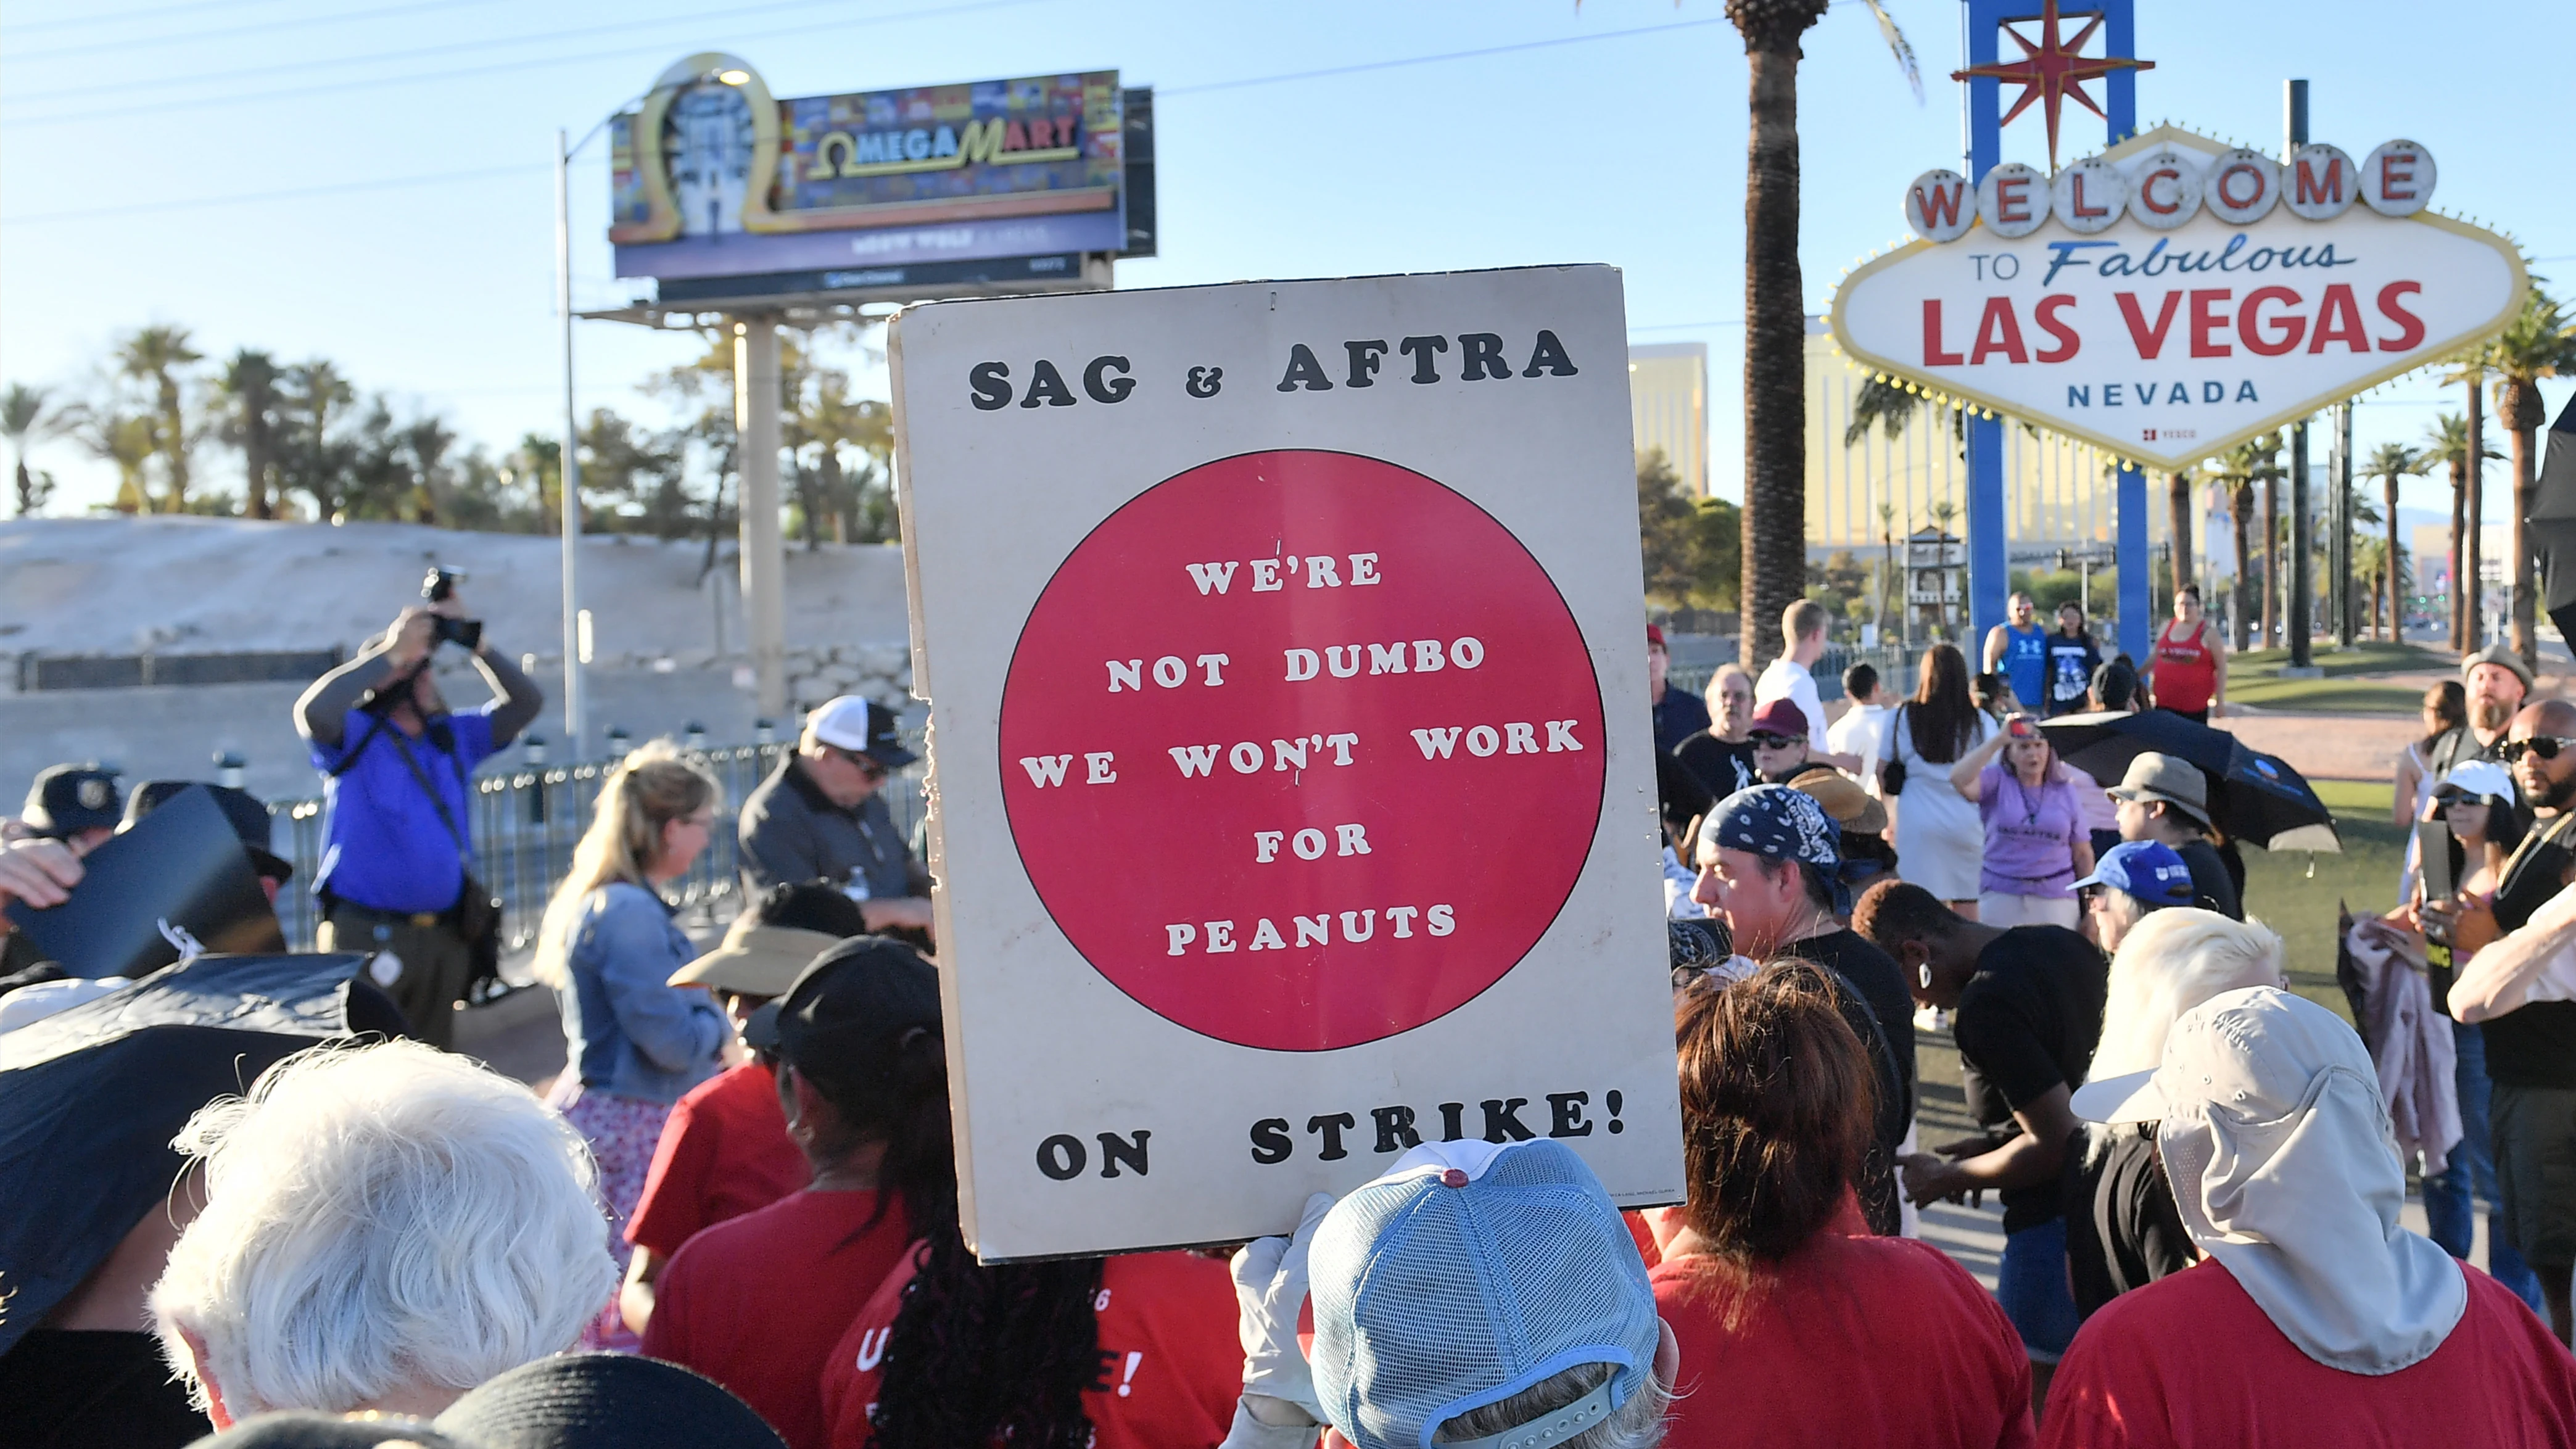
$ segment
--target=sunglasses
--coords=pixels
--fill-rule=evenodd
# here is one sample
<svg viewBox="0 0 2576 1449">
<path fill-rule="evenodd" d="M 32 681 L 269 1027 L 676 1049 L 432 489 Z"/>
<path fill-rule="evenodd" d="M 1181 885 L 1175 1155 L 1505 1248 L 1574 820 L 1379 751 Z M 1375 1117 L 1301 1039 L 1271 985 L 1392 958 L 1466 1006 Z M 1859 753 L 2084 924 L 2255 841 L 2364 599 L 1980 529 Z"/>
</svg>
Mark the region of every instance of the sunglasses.
<svg viewBox="0 0 2576 1449">
<path fill-rule="evenodd" d="M 2564 749 L 2576 745 L 2576 738 L 2542 735 L 2537 735 L 2526 740 L 2510 741 L 2499 751 L 2506 764 L 2518 762 L 2526 753 L 2547 762 L 2557 758 Z"/>
<path fill-rule="evenodd" d="M 1779 749 L 1794 743 L 1802 742 L 1803 737 L 1793 737 L 1757 731 L 1748 736 L 1749 743 L 1760 749 Z"/>
<path fill-rule="evenodd" d="M 871 757 L 835 745 L 832 750 L 844 761 L 860 771 L 863 777 L 872 783 L 887 779 L 891 773 L 888 768 Z"/>
</svg>

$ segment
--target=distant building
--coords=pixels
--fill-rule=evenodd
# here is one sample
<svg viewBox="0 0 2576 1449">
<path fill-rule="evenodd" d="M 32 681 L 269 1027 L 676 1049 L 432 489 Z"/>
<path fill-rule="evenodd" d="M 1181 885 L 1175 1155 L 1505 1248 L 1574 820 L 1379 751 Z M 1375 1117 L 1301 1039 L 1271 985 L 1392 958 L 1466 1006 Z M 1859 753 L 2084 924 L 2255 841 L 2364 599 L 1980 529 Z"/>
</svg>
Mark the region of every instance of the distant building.
<svg viewBox="0 0 2576 1449">
<path fill-rule="evenodd" d="M 1707 346 L 1701 342 L 1631 346 L 1629 360 L 1634 448 L 1640 460 L 1651 450 L 1661 448 L 1689 497 L 1708 497 L 1708 385 Z"/>
<path fill-rule="evenodd" d="M 1806 526 L 1810 556 L 1884 546 L 1888 535 L 1902 541 L 1932 521 L 1934 505 L 1947 502 L 1965 519 L 1968 482 L 1961 407 L 1921 399 L 1894 438 L 1875 420 L 1862 435 L 1851 436 L 1857 404 L 1872 374 L 1841 357 L 1824 317 L 1809 317 L 1806 338 Z M 2004 479 L 2009 548 L 2019 569 L 2025 556 L 2113 540 L 2116 521 L 2116 473 L 2110 458 L 2091 446 L 2053 434 L 2036 434 L 2009 418 L 2002 423 L 2005 442 Z M 2168 537 L 2163 477 L 2155 475 L 2149 489 L 2151 545 Z M 1891 517 L 1881 519 L 1880 506 L 1892 506 Z"/>
</svg>

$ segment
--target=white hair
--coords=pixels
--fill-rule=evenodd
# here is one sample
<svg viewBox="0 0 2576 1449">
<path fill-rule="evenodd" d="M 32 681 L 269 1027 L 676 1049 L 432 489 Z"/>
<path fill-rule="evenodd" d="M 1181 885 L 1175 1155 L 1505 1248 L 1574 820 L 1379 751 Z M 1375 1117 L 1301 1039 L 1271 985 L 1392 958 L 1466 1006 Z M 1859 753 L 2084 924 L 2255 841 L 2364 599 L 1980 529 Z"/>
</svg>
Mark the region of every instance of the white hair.
<svg viewBox="0 0 2576 1449">
<path fill-rule="evenodd" d="M 1432 1436 L 1433 1445 L 1495 1436 L 1527 1426 L 1584 1397 L 1611 1376 L 1618 1366 L 1606 1363 L 1576 1364 L 1512 1396 L 1443 1421 Z M 1666 1436 L 1674 1393 L 1649 1369 L 1640 1375 L 1640 1386 L 1605 1419 L 1563 1442 L 1559 1449 L 1658 1449 Z"/>
<path fill-rule="evenodd" d="M 2212 911 L 2178 906 L 2152 910 L 2124 936 L 2110 964 L 2101 1035 L 2088 1072 L 2088 1080 L 2101 1080 L 2159 1067 L 2169 1029 L 2180 1016 L 2221 993 L 2247 987 L 2282 987 L 2285 982 L 2285 948 L 2280 936 L 2259 922 L 2239 922 Z"/>
<path fill-rule="evenodd" d="M 580 1136 L 520 1083 L 419 1043 L 399 1040 L 371 1046 L 327 1045 L 292 1056 L 265 1071 L 246 1097 L 214 1102 L 196 1114 L 172 1145 L 202 1163 L 207 1206 L 176 1243 L 149 1301 L 164 1350 L 203 1409 L 209 1399 L 182 1331 L 203 1344 L 204 1367 L 234 1418 L 271 1410 L 357 1411 L 404 1389 L 468 1389 L 504 1371 L 568 1349 L 616 1285 L 593 1161 Z"/>
</svg>

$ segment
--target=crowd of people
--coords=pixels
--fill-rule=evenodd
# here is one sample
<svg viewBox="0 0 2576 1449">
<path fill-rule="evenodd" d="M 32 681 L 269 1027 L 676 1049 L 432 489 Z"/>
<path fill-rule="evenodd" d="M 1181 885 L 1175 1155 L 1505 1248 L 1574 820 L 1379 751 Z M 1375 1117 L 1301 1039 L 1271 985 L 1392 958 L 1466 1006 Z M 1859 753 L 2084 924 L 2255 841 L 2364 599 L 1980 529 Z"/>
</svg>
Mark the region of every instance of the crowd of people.
<svg viewBox="0 0 2576 1449">
<path fill-rule="evenodd" d="M 1788 610 L 1784 654 L 1758 677 L 1723 668 L 1696 710 L 1649 633 L 1667 862 L 1683 1203 L 1624 1213 L 1564 1141 L 1425 1141 L 1361 1187 L 1307 1200 L 1293 1232 L 1223 1249 L 983 1265 L 963 1238 L 930 882 L 877 795 L 910 758 L 886 712 L 855 698 L 825 705 L 739 813 L 742 909 L 711 950 L 680 929 L 664 890 L 696 864 L 726 803 L 718 780 L 665 741 L 616 761 L 538 932 L 535 971 L 559 1002 L 566 1064 L 541 1092 L 444 1049 L 478 971 L 473 843 L 447 830 L 474 762 L 523 725 L 524 680 L 482 658 L 494 702 L 459 716 L 434 695 L 412 615 L 298 707 L 334 794 L 325 886 L 343 990 L 330 1013 L 187 1102 L 148 1163 L 167 1191 L 107 1210 L 58 1185 L 25 1212 L 107 1211 L 95 1250 L 0 1309 L 0 1440 L 59 1446 L 780 1446 L 790 1449 L 1369 1449 L 1826 1445 L 2576 1444 L 2576 1362 L 2564 1345 L 2576 1175 L 2576 963 L 2576 708 L 2513 696 L 2472 659 L 2459 730 L 2422 747 L 2427 853 L 2386 932 L 2430 941 L 2423 1012 L 2362 1013 L 2451 1047 L 2463 1098 L 2477 1056 L 2482 1158 L 2460 1145 L 2455 1218 L 2499 1183 L 2498 1236 L 2537 1282 L 2531 1295 L 2398 1223 L 2407 1182 L 2380 1043 L 2287 988 L 2282 938 L 2244 915 L 2201 769 L 2148 751 L 2108 789 L 2057 757 L 2040 719 L 2221 697 L 2167 656 L 2165 694 L 2084 640 L 2080 615 L 2039 640 L 2025 599 L 1975 678 L 1955 647 L 1935 645 L 1905 699 L 1855 665 L 1840 720 L 1817 697 L 1822 611 Z M 48 771 L 0 852 L 0 895 L 40 910 L 64 903 L 128 814 L 107 771 Z M 71 979 L 38 958 L 0 982 L 0 1083 L 121 1030 L 119 987 Z M 1994 1195 L 2005 1238 L 1996 1290 L 1916 1235 L 1918 1209 Z M 1952 1036 L 1977 1134 L 1927 1148 L 1916 1141 L 1921 1031 Z M 253 800 L 240 846 L 272 893 L 285 876 Z M 2222 671 L 2192 607 L 2174 646 Z"/>
</svg>

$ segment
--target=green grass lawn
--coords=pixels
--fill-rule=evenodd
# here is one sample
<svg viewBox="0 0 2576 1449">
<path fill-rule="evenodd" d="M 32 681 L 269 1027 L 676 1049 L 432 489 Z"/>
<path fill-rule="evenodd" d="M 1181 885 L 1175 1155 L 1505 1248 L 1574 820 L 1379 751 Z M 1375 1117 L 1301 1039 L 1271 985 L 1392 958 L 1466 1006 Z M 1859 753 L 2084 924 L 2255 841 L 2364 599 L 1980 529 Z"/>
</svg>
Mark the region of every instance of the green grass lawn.
<svg viewBox="0 0 2576 1449">
<path fill-rule="evenodd" d="M 2231 671 L 2228 694 L 2229 703 L 2271 710 L 2341 713 L 2351 712 L 2414 715 L 2420 708 L 2424 692 L 2419 688 L 2358 679 L 2333 677 L 2284 681 L 2273 676 L 2241 681 Z"/>
<path fill-rule="evenodd" d="M 2312 650 L 2312 662 L 2328 678 L 2402 671 L 2447 670 L 2455 666 L 2455 657 L 2412 645 L 2384 642 L 2361 642 L 2348 649 L 2321 645 Z M 2228 662 L 2231 699 L 2236 695 L 2238 682 L 2277 678 L 2278 671 L 2289 662 L 2286 649 L 2265 649 L 2230 654 Z"/>
<path fill-rule="evenodd" d="M 2404 834 L 2390 822 L 2391 785 L 2340 781 L 2316 781 L 2311 784 L 2333 813 L 2345 848 L 2342 854 L 2273 853 L 2256 849 L 2245 850 L 2247 912 L 2280 934 L 2286 943 L 2291 988 L 2349 1020 L 2348 1006 L 2334 979 L 2338 902 L 2357 910 L 2381 911 L 2392 905 L 2403 854 Z M 1919 1118 L 1925 1143 L 1934 1143 L 1973 1131 L 1960 1086 L 1956 1048 L 1948 1034 L 1925 1032 L 1918 1035 Z"/>
<path fill-rule="evenodd" d="M 2392 906 L 2404 852 L 2405 834 L 2390 819 L 2393 786 L 2383 783 L 2319 780 L 2310 783 L 2333 813 L 2345 850 L 2340 854 L 2246 850 L 2246 908 L 2285 939 L 2293 989 L 2348 1016 L 2341 992 L 2334 983 L 2338 902 L 2356 911 L 2384 911 Z"/>
</svg>

